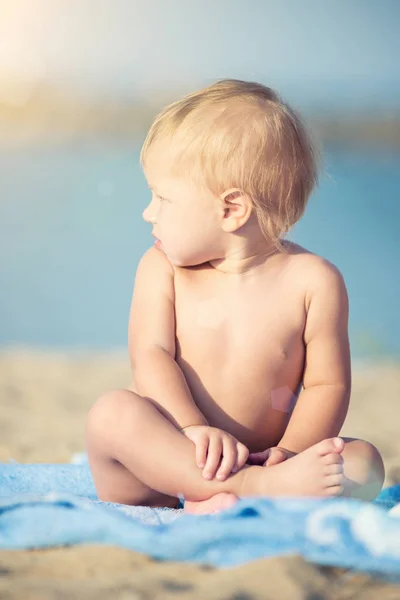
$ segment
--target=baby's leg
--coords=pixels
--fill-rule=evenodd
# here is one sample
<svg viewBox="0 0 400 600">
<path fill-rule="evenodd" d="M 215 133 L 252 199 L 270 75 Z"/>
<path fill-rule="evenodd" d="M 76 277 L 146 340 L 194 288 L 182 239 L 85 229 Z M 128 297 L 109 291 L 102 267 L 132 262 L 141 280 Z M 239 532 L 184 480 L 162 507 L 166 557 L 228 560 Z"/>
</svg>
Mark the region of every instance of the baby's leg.
<svg viewBox="0 0 400 600">
<path fill-rule="evenodd" d="M 342 472 L 341 487 L 328 487 L 325 492 L 313 490 L 313 495 L 337 495 L 370 501 L 374 500 L 381 490 L 385 476 L 384 465 L 380 454 L 375 446 L 363 440 L 343 437 L 343 449 L 339 455 L 329 454 L 320 458 L 326 462 L 326 481 L 331 477 L 339 477 Z M 307 478 L 311 471 L 310 467 L 315 469 L 315 450 L 324 446 L 329 440 L 324 441 L 300 453 L 295 457 L 273 467 L 263 467 L 269 474 L 273 468 L 273 473 L 277 474 L 281 481 L 277 483 L 270 479 L 265 482 L 269 484 L 266 490 L 266 494 L 273 495 L 279 493 L 301 496 L 310 494 L 310 487 L 307 483 Z M 231 506 L 235 501 L 231 494 L 224 493 L 202 502 L 185 502 L 185 512 L 195 514 L 201 514 L 220 511 Z M 320 475 L 318 471 L 314 475 L 316 484 Z M 310 464 L 306 464 L 310 458 L 312 459 Z"/>
<path fill-rule="evenodd" d="M 96 402 L 89 413 L 87 424 L 87 448 L 89 461 L 99 498 L 105 501 L 137 505 L 164 506 L 176 506 L 176 499 L 181 494 L 190 501 L 197 502 L 210 499 L 220 493 L 228 492 L 238 497 L 289 495 L 331 496 L 340 494 L 343 473 L 335 467 L 342 461 L 341 454 L 344 444 L 342 440 L 327 439 L 282 464 L 266 468 L 258 466 L 246 466 L 223 481 L 203 479 L 202 470 L 196 465 L 194 444 L 163 416 L 150 400 L 128 390 L 119 390 L 105 395 Z"/>
<path fill-rule="evenodd" d="M 132 505 L 144 505 L 152 507 L 168 507 L 173 508 L 177 507 L 178 499 L 158 492 L 147 486 L 136 477 L 122 463 L 117 460 L 116 456 L 120 457 L 120 450 L 115 447 L 119 436 L 120 422 L 124 417 L 125 411 L 122 405 L 122 398 L 132 393 L 125 390 L 120 390 L 109 393 L 98 400 L 89 413 L 86 430 L 86 446 L 91 471 L 99 499 L 104 501 Z M 132 423 L 131 434 L 140 442 L 140 434 Z M 127 402 L 134 403 L 136 398 L 131 397 Z"/>
<path fill-rule="evenodd" d="M 175 426 L 161 414 L 151 401 L 129 390 L 118 390 L 106 394 L 95 403 L 88 415 L 86 431 L 86 444 L 90 466 L 99 499 L 105 501 L 136 505 L 176 507 L 178 503 L 177 495 L 181 494 L 194 500 L 203 500 L 223 491 L 230 491 L 232 487 L 238 492 L 244 473 L 238 473 L 228 481 L 222 482 L 205 480 L 195 461 L 195 447 L 192 441 L 179 432 Z"/>
<path fill-rule="evenodd" d="M 377 449 L 370 443 L 360 439 L 343 437 L 345 444 L 342 454 L 344 461 L 344 490 L 342 495 L 348 497 L 356 498 L 368 501 L 374 500 L 381 490 L 385 479 L 385 470 L 381 455 Z"/>
</svg>

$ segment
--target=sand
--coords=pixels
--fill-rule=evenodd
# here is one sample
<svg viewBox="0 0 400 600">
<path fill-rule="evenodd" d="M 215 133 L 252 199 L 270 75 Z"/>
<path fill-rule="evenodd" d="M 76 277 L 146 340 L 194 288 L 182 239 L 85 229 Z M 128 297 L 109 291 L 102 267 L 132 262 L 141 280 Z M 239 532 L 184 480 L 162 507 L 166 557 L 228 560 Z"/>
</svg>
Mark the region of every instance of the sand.
<svg viewBox="0 0 400 600">
<path fill-rule="evenodd" d="M 363 575 L 313 565 L 296 556 L 259 560 L 231 569 L 217 569 L 209 566 L 157 561 L 139 553 L 101 545 L 49 549 L 45 550 L 0 552 L 0 599 L 94 598 L 98 599 L 197 598 L 248 600 L 261 598 L 290 599 L 400 598 L 400 588 Z M 19 348 L 0 352 L 0 461 L 7 462 L 11 458 L 23 463 L 41 462 L 46 463 L 69 462 L 72 454 L 84 450 L 84 428 L 86 415 L 92 403 L 106 390 L 127 386 L 130 379 L 128 355 L 118 353 L 58 354 Z M 341 435 L 365 438 L 376 445 L 382 453 L 386 469 L 385 486 L 400 482 L 400 437 L 398 433 L 398 404 L 400 397 L 400 362 L 376 362 L 353 366 L 353 393 L 348 417 Z"/>
</svg>

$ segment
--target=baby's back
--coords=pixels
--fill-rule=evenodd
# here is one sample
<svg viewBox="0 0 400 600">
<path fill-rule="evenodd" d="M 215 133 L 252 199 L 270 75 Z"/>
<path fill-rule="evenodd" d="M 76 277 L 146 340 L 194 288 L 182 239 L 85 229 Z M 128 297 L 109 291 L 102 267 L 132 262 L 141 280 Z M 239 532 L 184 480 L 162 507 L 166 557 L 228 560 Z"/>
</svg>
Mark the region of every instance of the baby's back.
<svg viewBox="0 0 400 600">
<path fill-rule="evenodd" d="M 174 267 L 176 339 L 176 361 L 183 372 L 195 402 L 210 424 L 230 432 L 253 452 L 260 451 L 279 442 L 287 425 L 295 401 L 301 387 L 305 354 L 303 335 L 306 319 L 306 305 L 305 301 L 307 275 L 314 256 L 296 244 L 289 244 L 289 255 L 276 255 L 268 259 L 266 263 L 241 276 L 223 273 L 207 264 L 194 267 Z"/>
</svg>

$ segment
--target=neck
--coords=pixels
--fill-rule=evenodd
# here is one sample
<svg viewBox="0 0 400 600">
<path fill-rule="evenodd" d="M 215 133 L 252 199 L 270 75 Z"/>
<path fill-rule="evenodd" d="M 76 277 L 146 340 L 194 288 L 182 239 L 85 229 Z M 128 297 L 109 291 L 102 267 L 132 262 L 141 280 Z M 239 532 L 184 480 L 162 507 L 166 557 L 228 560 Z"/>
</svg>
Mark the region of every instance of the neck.
<svg viewBox="0 0 400 600">
<path fill-rule="evenodd" d="M 219 271 L 228 275 L 244 275 L 258 267 L 266 264 L 271 257 L 279 252 L 274 246 L 271 245 L 262 251 L 255 252 L 247 254 L 247 253 L 239 250 L 237 252 L 226 257 L 209 261 L 210 266 Z"/>
</svg>

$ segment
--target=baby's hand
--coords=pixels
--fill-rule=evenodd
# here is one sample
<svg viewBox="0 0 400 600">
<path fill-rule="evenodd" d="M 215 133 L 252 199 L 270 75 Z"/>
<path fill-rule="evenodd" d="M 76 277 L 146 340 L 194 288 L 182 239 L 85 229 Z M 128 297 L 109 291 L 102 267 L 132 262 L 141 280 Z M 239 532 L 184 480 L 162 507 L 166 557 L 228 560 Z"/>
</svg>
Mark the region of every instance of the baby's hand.
<svg viewBox="0 0 400 600">
<path fill-rule="evenodd" d="M 217 479 L 221 481 L 225 480 L 231 473 L 235 473 L 244 466 L 249 455 L 247 447 L 227 432 L 214 427 L 206 426 L 197 426 L 193 425 L 185 428 L 181 430 L 183 434 L 196 444 L 196 461 L 199 468 L 203 468 L 203 477 L 208 480 L 213 479 L 217 471 Z"/>
<path fill-rule="evenodd" d="M 262 452 L 254 453 L 249 454 L 248 460 L 248 464 L 255 465 L 270 466 L 278 464 L 297 454 L 281 447 L 272 447 L 268 448 Z"/>
</svg>

